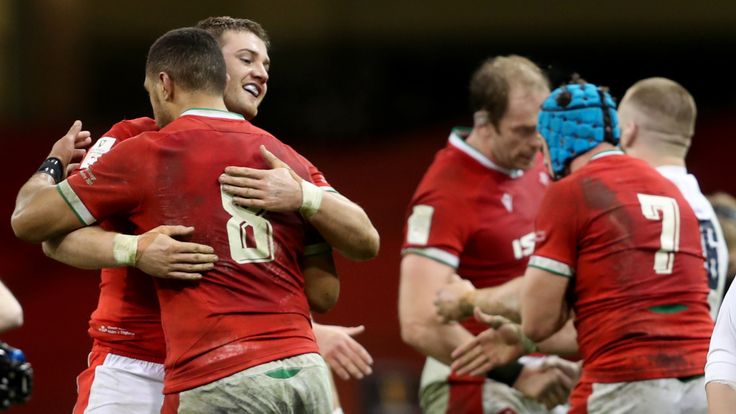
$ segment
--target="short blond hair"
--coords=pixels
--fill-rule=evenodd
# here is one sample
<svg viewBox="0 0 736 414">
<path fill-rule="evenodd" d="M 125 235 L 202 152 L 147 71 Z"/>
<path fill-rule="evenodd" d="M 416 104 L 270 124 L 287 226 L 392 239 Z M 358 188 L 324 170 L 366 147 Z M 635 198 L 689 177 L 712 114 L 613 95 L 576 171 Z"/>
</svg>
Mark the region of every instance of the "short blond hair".
<svg viewBox="0 0 736 414">
<path fill-rule="evenodd" d="M 630 105 L 646 117 L 646 121 L 644 127 L 648 127 L 657 132 L 681 136 L 687 141 L 693 136 L 697 111 L 695 102 L 691 94 L 680 84 L 670 79 L 659 77 L 654 77 L 639 81 L 629 88 L 622 101 L 621 106 Z"/>
</svg>

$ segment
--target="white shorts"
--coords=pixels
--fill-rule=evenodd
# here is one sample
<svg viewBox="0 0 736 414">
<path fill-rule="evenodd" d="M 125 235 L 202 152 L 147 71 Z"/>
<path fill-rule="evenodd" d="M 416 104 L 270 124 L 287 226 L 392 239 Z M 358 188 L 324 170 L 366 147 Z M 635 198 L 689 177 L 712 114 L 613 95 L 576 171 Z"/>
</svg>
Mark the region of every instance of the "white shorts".
<svg viewBox="0 0 736 414">
<path fill-rule="evenodd" d="M 162 364 L 125 357 L 104 351 L 93 349 L 88 358 L 88 368 L 77 377 L 78 398 L 72 414 L 159 414 L 163 401 L 163 388 L 164 368 Z"/>
<path fill-rule="evenodd" d="M 615 383 L 589 383 L 581 382 L 574 392 L 572 408 L 570 412 L 576 414 L 626 414 L 630 413 L 673 414 L 706 414 L 708 411 L 703 376 L 687 380 L 671 378 Z"/>
<path fill-rule="evenodd" d="M 548 414 L 566 411 L 563 407 L 548 410 L 543 404 L 525 396 L 517 390 L 505 384 L 482 377 L 475 377 L 467 376 L 459 377 L 452 374 L 450 367 L 432 358 L 427 358 L 422 375 L 419 395 L 422 412 L 426 414 L 500 414 L 513 413 L 536 414 Z"/>
<path fill-rule="evenodd" d="M 332 393 L 329 376 L 329 370 L 319 354 L 309 353 L 266 363 L 255 366 L 210 383 L 176 394 L 168 394 L 162 413 L 192 414 L 215 413 L 302 414 L 332 414 Z"/>
</svg>

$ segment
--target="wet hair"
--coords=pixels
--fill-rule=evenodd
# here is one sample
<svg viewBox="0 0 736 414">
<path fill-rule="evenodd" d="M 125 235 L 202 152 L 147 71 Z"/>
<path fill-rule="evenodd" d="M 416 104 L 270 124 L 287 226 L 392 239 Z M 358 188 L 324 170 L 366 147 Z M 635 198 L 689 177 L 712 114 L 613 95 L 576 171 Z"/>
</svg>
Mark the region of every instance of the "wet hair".
<svg viewBox="0 0 736 414">
<path fill-rule="evenodd" d="M 235 18 L 228 16 L 219 16 L 215 17 L 209 17 L 197 23 L 196 27 L 205 30 L 220 41 L 222 35 L 227 31 L 244 32 L 252 33 L 264 42 L 268 50 L 270 47 L 270 39 L 267 33 L 259 23 L 248 19 L 239 18 Z"/>
<path fill-rule="evenodd" d="M 549 82 L 545 74 L 537 65 L 527 58 L 516 55 L 494 57 L 488 59 L 475 71 L 470 82 L 470 107 L 473 112 L 484 111 L 488 114 L 488 121 L 497 128 L 501 119 L 507 111 L 510 92 L 512 88 L 522 88 L 530 90 L 549 91 Z"/>
<path fill-rule="evenodd" d="M 176 84 L 189 91 L 204 91 L 219 94 L 223 93 L 227 79 L 226 68 L 223 56 L 218 44 L 211 34 L 201 29 L 193 28 L 180 28 L 169 31 L 157 39 L 150 48 L 146 64 L 146 74 L 152 78 L 156 77 L 158 73 L 165 72 Z"/>
</svg>

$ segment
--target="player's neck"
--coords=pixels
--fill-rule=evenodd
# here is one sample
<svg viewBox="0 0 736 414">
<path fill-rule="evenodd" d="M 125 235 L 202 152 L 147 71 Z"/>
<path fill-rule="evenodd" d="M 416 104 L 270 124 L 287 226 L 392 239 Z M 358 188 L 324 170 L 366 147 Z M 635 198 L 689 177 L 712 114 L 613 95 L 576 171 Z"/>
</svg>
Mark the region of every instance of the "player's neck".
<svg viewBox="0 0 736 414">
<path fill-rule="evenodd" d="M 637 158 L 639 158 L 645 161 L 653 167 L 668 166 L 673 166 L 686 167 L 684 157 L 667 152 L 662 146 L 656 148 L 643 145 L 637 148 L 632 148 L 626 151 L 629 154 Z"/>
<path fill-rule="evenodd" d="M 179 115 L 187 110 L 195 108 L 204 109 L 209 109 L 227 111 L 227 107 L 226 107 L 222 96 L 215 96 L 203 94 L 188 94 L 179 98 L 176 104 Z"/>
<path fill-rule="evenodd" d="M 587 164 L 594 156 L 600 153 L 607 151 L 615 150 L 618 148 L 606 142 L 602 142 L 592 149 L 585 153 L 584 153 L 572 160 L 570 164 L 570 172 L 573 172 L 581 168 Z"/>
<path fill-rule="evenodd" d="M 487 158 L 493 160 L 494 158 L 492 153 L 490 140 L 484 137 L 484 134 L 475 126 L 465 140 L 466 143 L 475 149 Z"/>
</svg>

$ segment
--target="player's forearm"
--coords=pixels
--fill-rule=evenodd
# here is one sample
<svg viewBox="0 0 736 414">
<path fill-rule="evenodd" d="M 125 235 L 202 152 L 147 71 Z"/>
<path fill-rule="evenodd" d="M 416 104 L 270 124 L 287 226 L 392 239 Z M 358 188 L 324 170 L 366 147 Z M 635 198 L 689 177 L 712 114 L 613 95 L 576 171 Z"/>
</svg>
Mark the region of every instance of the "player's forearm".
<svg viewBox="0 0 736 414">
<path fill-rule="evenodd" d="M 547 354 L 560 355 L 564 356 L 569 355 L 573 355 L 578 352 L 577 333 L 572 319 L 569 319 L 567 323 L 557 332 L 545 340 L 537 344 L 538 351 Z"/>
<path fill-rule="evenodd" d="M 709 414 L 723 414 L 732 413 L 733 409 L 736 405 L 736 390 L 735 390 L 726 384 L 711 381 L 706 386 L 706 391 L 709 410 Z"/>
<path fill-rule="evenodd" d="M 305 280 L 305 291 L 311 310 L 320 313 L 328 312 L 336 303 L 339 297 L 340 283 L 332 258 L 331 253 L 324 255 L 306 257 L 302 267 Z"/>
<path fill-rule="evenodd" d="M 448 324 L 437 324 L 430 322 L 422 323 L 414 323 L 402 324 L 401 332 L 403 341 L 421 353 L 450 366 L 453 360 L 451 356 L 452 352 L 460 346 L 472 340 L 473 336 L 464 328 L 460 325 L 456 323 Z"/>
<path fill-rule="evenodd" d="M 99 227 L 95 226 L 78 229 L 65 235 L 48 240 L 43 243 L 44 253 L 49 257 L 62 263 L 75 267 L 85 269 L 97 269 L 117 267 L 121 266 L 114 258 L 114 238 L 117 233 L 105 231 Z"/>
<path fill-rule="evenodd" d="M 319 210 L 308 219 L 328 243 L 347 257 L 353 260 L 368 260 L 374 258 L 378 253 L 380 241 L 378 233 L 365 212 L 360 206 L 339 195 L 326 192 L 323 196 Z"/>
<path fill-rule="evenodd" d="M 520 312 L 520 297 L 523 281 L 522 277 L 518 277 L 502 285 L 490 288 L 479 289 L 475 291 L 473 298 L 473 304 L 481 309 L 484 313 L 503 316 L 515 322 L 521 321 Z"/>
<path fill-rule="evenodd" d="M 55 211 L 51 211 L 46 207 L 50 204 L 45 202 L 49 195 L 49 191 L 55 191 L 53 178 L 50 175 L 42 173 L 37 173 L 32 176 L 21 188 L 17 196 L 15 208 L 11 218 L 11 225 L 16 236 L 23 240 L 31 242 L 39 243 L 55 235 L 58 231 L 54 225 Z"/>
</svg>

